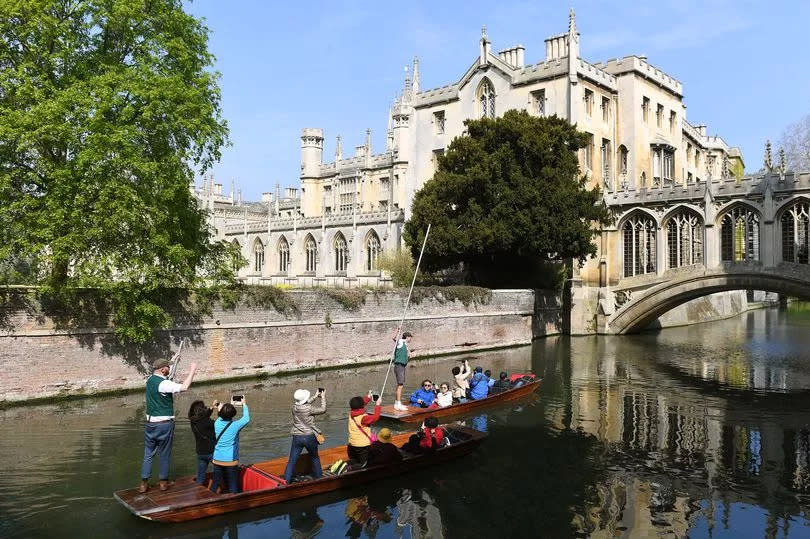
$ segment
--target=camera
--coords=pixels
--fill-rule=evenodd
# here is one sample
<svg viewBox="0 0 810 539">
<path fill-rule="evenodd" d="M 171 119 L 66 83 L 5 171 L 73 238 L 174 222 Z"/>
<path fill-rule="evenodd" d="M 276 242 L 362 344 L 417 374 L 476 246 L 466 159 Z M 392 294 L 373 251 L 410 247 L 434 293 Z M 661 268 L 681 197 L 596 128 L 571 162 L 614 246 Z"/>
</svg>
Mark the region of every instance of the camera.
<svg viewBox="0 0 810 539">
<path fill-rule="evenodd" d="M 232 399 L 231 397 L 232 402 L 236 403 L 240 403 L 243 401 L 244 397 L 244 395 L 232 395 Z"/>
<path fill-rule="evenodd" d="M 375 402 L 379 400 L 380 396 L 379 394 L 373 394 L 372 397 L 373 401 L 375 401 Z"/>
<path fill-rule="evenodd" d="M 319 387 L 318 390 L 319 393 L 323 393 L 325 392 L 325 388 Z"/>
</svg>

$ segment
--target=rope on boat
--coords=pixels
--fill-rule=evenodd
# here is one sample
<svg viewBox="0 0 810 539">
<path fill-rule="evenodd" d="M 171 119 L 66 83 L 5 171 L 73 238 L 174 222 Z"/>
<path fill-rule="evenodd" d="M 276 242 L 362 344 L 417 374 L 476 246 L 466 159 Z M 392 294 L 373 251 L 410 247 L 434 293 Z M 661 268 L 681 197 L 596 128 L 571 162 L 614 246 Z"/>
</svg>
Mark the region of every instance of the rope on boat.
<svg viewBox="0 0 810 539">
<path fill-rule="evenodd" d="M 402 317 L 398 327 L 394 342 L 394 348 L 387 369 L 385 378 L 379 394 L 379 400 L 376 402 L 381 402 L 383 395 L 391 369 L 397 346 L 401 337 L 402 327 L 409 306 L 410 300 L 417 276 L 428 237 L 431 228 L 431 224 L 428 224 L 423 243 L 417 263 L 414 273 L 412 281 L 404 308 Z"/>
</svg>

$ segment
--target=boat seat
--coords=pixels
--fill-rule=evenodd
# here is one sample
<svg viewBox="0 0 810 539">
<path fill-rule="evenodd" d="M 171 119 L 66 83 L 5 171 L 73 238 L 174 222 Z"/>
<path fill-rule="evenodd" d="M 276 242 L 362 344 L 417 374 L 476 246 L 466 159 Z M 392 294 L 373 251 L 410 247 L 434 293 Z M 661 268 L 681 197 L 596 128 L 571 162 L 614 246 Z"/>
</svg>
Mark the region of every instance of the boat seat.
<svg viewBox="0 0 810 539">
<path fill-rule="evenodd" d="M 242 491 L 246 492 L 276 488 L 285 485 L 286 481 L 282 478 L 266 472 L 261 471 L 251 465 L 246 467 L 242 468 Z"/>
</svg>

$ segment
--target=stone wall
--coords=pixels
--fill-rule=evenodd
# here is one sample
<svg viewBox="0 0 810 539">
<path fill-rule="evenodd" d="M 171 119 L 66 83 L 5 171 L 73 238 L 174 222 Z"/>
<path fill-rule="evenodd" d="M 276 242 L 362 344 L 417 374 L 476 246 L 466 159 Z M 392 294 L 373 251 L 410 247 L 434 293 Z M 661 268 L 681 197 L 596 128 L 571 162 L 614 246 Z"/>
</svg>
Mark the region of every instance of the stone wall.
<svg viewBox="0 0 810 539">
<path fill-rule="evenodd" d="M 135 349 L 118 346 L 109 328 L 59 329 L 54 320 L 34 310 L 0 313 L 5 332 L 0 335 L 0 373 L 0 403 L 39 397 L 48 397 L 137 388 L 142 386 L 147 365 L 159 357 L 169 357 L 184 336 L 189 339 L 179 370 L 179 377 L 184 376 L 192 360 L 199 364 L 197 380 L 215 380 L 282 373 L 304 369 L 316 369 L 381 361 L 390 357 L 393 347 L 391 336 L 401 317 L 406 295 L 397 291 L 368 293 L 363 304 L 353 311 L 347 310 L 322 290 L 288 291 L 300 309 L 298 316 L 286 316 L 272 309 L 240 307 L 233 310 L 215 308 L 212 315 L 194 324 L 158 333 L 147 348 Z M 533 337 L 559 332 L 559 303 L 552 297 L 541 296 L 539 315 L 535 317 L 535 293 L 528 290 L 495 290 L 488 302 L 468 304 L 431 297 L 411 304 L 404 328 L 414 334 L 411 346 L 414 357 L 531 343 Z"/>
<path fill-rule="evenodd" d="M 688 302 L 667 312 L 656 320 L 650 327 L 662 327 L 660 328 L 688 325 L 724 319 L 736 316 L 748 310 L 746 291 L 742 290 L 724 292 L 708 295 Z"/>
</svg>

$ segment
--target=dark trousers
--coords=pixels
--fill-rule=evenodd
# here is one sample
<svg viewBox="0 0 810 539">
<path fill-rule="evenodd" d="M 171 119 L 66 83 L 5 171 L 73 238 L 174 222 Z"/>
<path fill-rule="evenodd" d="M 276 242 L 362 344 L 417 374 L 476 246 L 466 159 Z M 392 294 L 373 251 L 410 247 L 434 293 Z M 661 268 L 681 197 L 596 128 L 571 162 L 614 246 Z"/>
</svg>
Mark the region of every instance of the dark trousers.
<svg viewBox="0 0 810 539">
<path fill-rule="evenodd" d="M 211 462 L 213 458 L 212 454 L 205 455 L 201 455 L 197 454 L 197 471 L 196 482 L 202 485 L 205 484 L 208 467 Z"/>
<path fill-rule="evenodd" d="M 239 481 L 239 466 L 223 466 L 214 464 L 214 469 L 212 482 L 210 490 L 215 493 L 224 477 L 228 492 L 233 493 L 241 492 Z"/>
<path fill-rule="evenodd" d="M 159 453 L 160 464 L 159 471 L 159 480 L 168 480 L 169 474 L 174 428 L 174 421 L 167 421 L 159 423 L 145 423 L 144 454 L 141 475 L 141 480 L 148 480 L 151 475 L 152 461 L 156 453 Z"/>
<path fill-rule="evenodd" d="M 318 452 L 318 444 L 314 433 L 307 435 L 293 435 L 291 447 L 287 465 L 285 471 L 284 478 L 288 484 L 292 481 L 296 463 L 303 449 L 306 449 L 310 457 L 312 465 L 312 477 L 316 479 L 322 477 L 322 468 Z"/>
<path fill-rule="evenodd" d="M 359 447 L 349 445 L 347 447 L 347 451 L 349 459 L 355 463 L 360 467 L 367 465 L 369 446 Z"/>
</svg>

